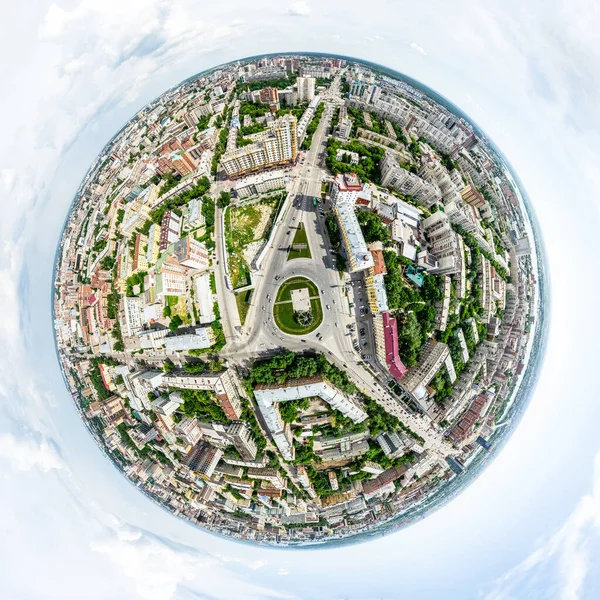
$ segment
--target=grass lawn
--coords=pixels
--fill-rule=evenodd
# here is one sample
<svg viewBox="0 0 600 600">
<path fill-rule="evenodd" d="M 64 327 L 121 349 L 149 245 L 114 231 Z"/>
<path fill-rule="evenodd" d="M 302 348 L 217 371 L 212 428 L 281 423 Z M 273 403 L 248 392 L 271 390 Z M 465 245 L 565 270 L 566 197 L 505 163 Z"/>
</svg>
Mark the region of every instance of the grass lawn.
<svg viewBox="0 0 600 600">
<path fill-rule="evenodd" d="M 241 324 L 244 325 L 249 308 L 253 289 L 250 289 L 236 294 L 235 297 Z"/>
<path fill-rule="evenodd" d="M 323 311 L 318 289 L 316 285 L 308 279 L 303 277 L 294 277 L 285 281 L 279 288 L 273 309 L 274 320 L 278 327 L 285 333 L 296 335 L 303 335 L 316 329 L 321 323 L 323 319 Z M 297 289 L 308 288 L 310 297 L 311 309 L 311 314 L 315 317 L 312 323 L 306 326 L 300 325 L 295 321 L 294 316 L 293 305 L 291 299 L 291 291 Z"/>
<path fill-rule="evenodd" d="M 303 326 L 297 323 L 294 319 L 294 315 L 292 302 L 283 302 L 274 305 L 273 312 L 275 322 L 280 329 L 285 333 L 295 335 L 303 335 L 315 330 L 321 323 L 323 319 L 323 313 L 320 298 L 311 298 L 311 312 L 315 317 L 312 323 L 307 326 Z"/>
<path fill-rule="evenodd" d="M 178 304 L 179 298 L 178 296 L 166 296 L 168 306 L 172 307 Z"/>
<path fill-rule="evenodd" d="M 312 257 L 311 255 L 310 248 L 308 242 L 306 231 L 303 223 L 301 223 L 295 234 L 292 242 L 292 246 L 288 254 L 287 261 L 299 258 L 306 258 L 310 259 Z M 307 246 L 302 249 L 294 249 L 294 244 L 304 244 Z"/>
<path fill-rule="evenodd" d="M 291 291 L 293 290 L 308 287 L 310 297 L 319 297 L 319 292 L 317 286 L 310 280 L 304 277 L 293 277 L 283 282 L 278 290 L 275 302 L 284 302 L 291 301 Z"/>
</svg>

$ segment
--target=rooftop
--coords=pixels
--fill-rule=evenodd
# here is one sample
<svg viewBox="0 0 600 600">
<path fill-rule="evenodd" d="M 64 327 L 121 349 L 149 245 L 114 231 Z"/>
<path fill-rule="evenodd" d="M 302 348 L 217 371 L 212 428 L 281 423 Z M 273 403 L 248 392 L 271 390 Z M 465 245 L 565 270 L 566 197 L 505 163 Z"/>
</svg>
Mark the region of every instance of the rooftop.
<svg viewBox="0 0 600 600">
<path fill-rule="evenodd" d="M 398 348 L 398 331 L 396 318 L 390 316 L 388 312 L 382 313 L 383 321 L 385 341 L 386 363 L 391 375 L 397 380 L 402 379 L 408 370 L 403 364 L 400 358 Z"/>
<path fill-rule="evenodd" d="M 362 191 L 362 186 L 360 181 L 358 177 L 355 173 L 348 173 L 346 174 L 338 174 L 335 178 L 335 182 L 341 192 L 350 191 Z"/>
</svg>

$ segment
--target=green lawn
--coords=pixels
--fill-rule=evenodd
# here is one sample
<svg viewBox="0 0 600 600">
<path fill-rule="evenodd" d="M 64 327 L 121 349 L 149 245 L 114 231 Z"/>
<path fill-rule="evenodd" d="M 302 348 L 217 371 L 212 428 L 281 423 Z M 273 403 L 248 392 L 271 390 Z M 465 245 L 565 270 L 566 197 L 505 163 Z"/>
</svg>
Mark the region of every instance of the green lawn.
<svg viewBox="0 0 600 600">
<path fill-rule="evenodd" d="M 244 325 L 249 308 L 253 289 L 250 289 L 236 294 L 235 297 L 241 324 Z"/>
<path fill-rule="evenodd" d="M 312 257 L 311 254 L 306 232 L 303 223 L 301 223 L 295 234 L 293 239 L 291 248 L 288 254 L 287 261 L 299 258 L 306 258 L 310 259 Z M 294 248 L 294 244 L 304 244 L 307 246 L 305 248 L 296 250 Z"/>
<path fill-rule="evenodd" d="M 278 291 L 273 309 L 274 320 L 278 327 L 285 333 L 296 335 L 303 335 L 315 330 L 321 323 L 323 319 L 323 311 L 318 288 L 313 282 L 306 278 L 302 277 L 294 277 L 285 281 L 280 287 Z M 291 299 L 291 291 L 297 289 L 308 288 L 310 296 L 311 310 L 311 314 L 315 317 L 312 323 L 307 326 L 299 325 L 294 319 L 293 305 Z"/>
<path fill-rule="evenodd" d="M 283 282 L 278 290 L 275 302 L 284 302 L 291 301 L 291 290 L 307 287 L 309 290 L 310 297 L 319 297 L 319 292 L 317 286 L 310 280 L 304 277 L 293 277 Z"/>
<path fill-rule="evenodd" d="M 323 313 L 320 298 L 311 298 L 311 313 L 316 316 L 312 323 L 305 327 L 298 324 L 294 319 L 293 305 L 291 301 L 278 303 L 274 305 L 273 313 L 275 322 L 280 329 L 285 333 L 295 335 L 303 335 L 314 331 L 321 323 L 323 319 Z"/>
</svg>

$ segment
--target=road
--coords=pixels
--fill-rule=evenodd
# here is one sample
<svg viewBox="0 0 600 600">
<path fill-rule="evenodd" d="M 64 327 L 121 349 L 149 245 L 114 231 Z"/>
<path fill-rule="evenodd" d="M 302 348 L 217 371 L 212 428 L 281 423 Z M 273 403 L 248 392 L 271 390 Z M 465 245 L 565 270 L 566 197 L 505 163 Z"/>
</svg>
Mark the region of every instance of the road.
<svg viewBox="0 0 600 600">
<path fill-rule="evenodd" d="M 353 337 L 349 326 L 358 322 L 358 327 L 368 326 L 369 318 L 361 319 L 349 307 L 345 283 L 351 280 L 350 275 L 338 273 L 334 261 L 335 252 L 329 245 L 321 196 L 321 183 L 331 178 L 329 172 L 324 169 L 324 153 L 334 105 L 342 100 L 335 94 L 340 80 L 325 99 L 326 106 L 309 150 L 301 157 L 286 205 L 282 208 L 283 216 L 259 271 L 254 274 L 255 287 L 244 327 L 240 325 L 234 293 L 225 284 L 225 249 L 221 233 L 221 210 L 217 209 L 215 231 L 217 243 L 216 252 L 218 264 L 215 268 L 219 301 L 227 344 L 220 355 L 234 363 L 246 366 L 258 356 L 266 356 L 283 349 L 294 351 L 311 350 L 325 354 L 331 362 L 346 371 L 359 388 L 401 421 L 424 440 L 424 447 L 442 457 L 457 453 L 441 437 L 440 432 L 427 416 L 410 412 L 401 399 L 394 395 L 385 387 L 389 374 L 381 372 L 375 365 L 368 368 L 353 348 Z M 319 290 L 324 315 L 323 322 L 312 332 L 303 336 L 287 335 L 274 326 L 273 305 L 279 287 L 288 277 L 303 276 L 313 281 Z M 288 260 L 288 252 L 296 230 L 301 222 L 305 227 L 312 258 Z M 356 277 L 354 290 L 367 299 L 360 287 L 361 277 Z M 313 197 L 318 199 L 317 207 L 313 206 Z"/>
</svg>

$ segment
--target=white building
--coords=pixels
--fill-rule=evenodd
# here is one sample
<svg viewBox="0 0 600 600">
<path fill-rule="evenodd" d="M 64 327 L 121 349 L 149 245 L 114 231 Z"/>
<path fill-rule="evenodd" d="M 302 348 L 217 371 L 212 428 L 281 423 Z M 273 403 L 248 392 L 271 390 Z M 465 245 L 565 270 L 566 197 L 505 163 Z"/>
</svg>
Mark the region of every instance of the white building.
<svg viewBox="0 0 600 600">
<path fill-rule="evenodd" d="M 163 341 L 165 349 L 168 351 L 182 351 L 194 349 L 205 349 L 211 347 L 215 342 L 215 336 L 211 327 L 204 327 L 202 328 L 196 328 L 194 334 L 188 334 L 165 337 Z"/>
<path fill-rule="evenodd" d="M 210 274 L 205 272 L 195 278 L 195 287 L 196 293 L 194 297 L 198 310 L 199 324 L 205 324 L 210 323 L 215 320 L 213 295 L 210 283 Z"/>
<path fill-rule="evenodd" d="M 345 251 L 348 258 L 348 267 L 351 272 L 369 268 L 374 266 L 373 258 L 368 249 L 354 210 L 356 201 L 362 191 L 362 186 L 358 178 L 354 173 L 348 174 L 338 174 L 334 180 L 332 187 L 331 200 L 338 222 Z"/>
<path fill-rule="evenodd" d="M 285 177 L 282 171 L 271 172 L 260 174 L 245 178 L 235 185 L 234 188 L 239 198 L 244 198 L 260 194 L 266 193 L 273 190 L 285 188 Z"/>
<path fill-rule="evenodd" d="M 136 334 L 142 327 L 144 323 L 143 310 L 144 304 L 141 297 L 125 297 L 123 300 L 124 304 L 124 308 L 126 331 L 126 335 L 130 337 Z"/>
<path fill-rule="evenodd" d="M 258 142 L 226 152 L 221 159 L 221 163 L 229 177 L 236 177 L 268 167 L 291 162 L 296 160 L 298 148 L 297 131 L 297 119 L 292 115 L 285 115 L 270 124 L 269 129 L 261 134 Z"/>
<path fill-rule="evenodd" d="M 313 100 L 315 93 L 315 77 L 298 77 L 296 82 L 297 86 L 298 100 L 301 103 L 306 102 L 310 102 Z"/>
<path fill-rule="evenodd" d="M 417 175 L 401 167 L 398 163 L 394 154 L 387 151 L 381 163 L 381 179 L 382 185 L 389 187 L 401 194 L 413 197 L 426 207 L 430 207 L 435 204 L 441 201 L 442 195 L 440 190 L 436 185 L 429 183 Z"/>
</svg>

